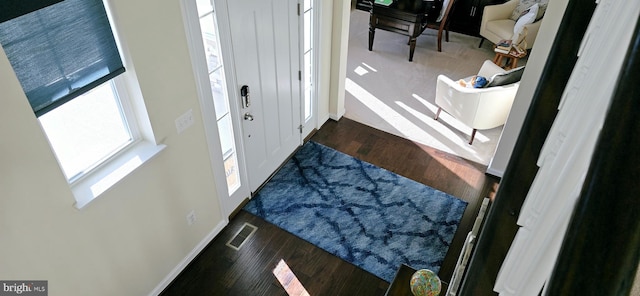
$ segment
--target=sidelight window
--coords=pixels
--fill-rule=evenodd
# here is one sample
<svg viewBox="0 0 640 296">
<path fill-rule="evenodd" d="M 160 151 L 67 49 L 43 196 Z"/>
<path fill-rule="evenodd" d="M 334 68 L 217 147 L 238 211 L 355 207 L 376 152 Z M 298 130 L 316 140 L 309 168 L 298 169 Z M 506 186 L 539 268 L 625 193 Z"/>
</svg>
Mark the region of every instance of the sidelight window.
<svg viewBox="0 0 640 296">
<path fill-rule="evenodd" d="M 197 0 L 196 2 L 200 23 L 200 29 L 202 33 L 202 37 L 210 84 L 210 89 L 213 99 L 220 141 L 222 150 L 225 173 L 229 194 L 232 195 L 240 186 L 240 179 L 238 167 L 238 162 L 234 138 L 234 132 L 231 118 L 229 102 L 227 98 L 224 74 L 224 69 L 220 53 L 217 23 L 213 7 L 210 0 Z"/>
</svg>

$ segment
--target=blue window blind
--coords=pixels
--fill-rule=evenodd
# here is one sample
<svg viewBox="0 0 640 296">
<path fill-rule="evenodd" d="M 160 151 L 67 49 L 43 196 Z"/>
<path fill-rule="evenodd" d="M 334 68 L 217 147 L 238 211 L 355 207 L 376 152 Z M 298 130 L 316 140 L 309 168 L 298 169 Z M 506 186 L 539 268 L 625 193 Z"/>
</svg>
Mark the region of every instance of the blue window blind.
<svg viewBox="0 0 640 296">
<path fill-rule="evenodd" d="M 0 41 L 36 116 L 40 116 L 124 72 L 124 69 L 102 0 L 66 0 L 61 2 L 13 19 L 0 24 Z"/>
<path fill-rule="evenodd" d="M 23 0 L 3 0 L 1 5 L 0 14 L 0 23 L 20 16 L 53 4 L 63 0 L 31 0 L 27 1 Z"/>
</svg>

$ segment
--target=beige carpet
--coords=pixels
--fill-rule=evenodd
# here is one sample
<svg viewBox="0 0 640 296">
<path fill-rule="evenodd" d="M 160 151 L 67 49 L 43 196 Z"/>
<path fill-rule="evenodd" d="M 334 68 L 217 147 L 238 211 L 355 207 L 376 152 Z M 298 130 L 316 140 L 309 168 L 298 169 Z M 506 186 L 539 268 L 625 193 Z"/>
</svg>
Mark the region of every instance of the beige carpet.
<svg viewBox="0 0 640 296">
<path fill-rule="evenodd" d="M 437 75 L 443 74 L 453 79 L 463 78 L 476 74 L 484 60 L 492 60 L 494 55 L 491 42 L 485 41 L 482 48 L 478 48 L 479 38 L 451 32 L 449 43 L 443 39 L 442 52 L 437 52 L 436 37 L 437 31 L 428 29 L 418 38 L 413 62 L 408 61 L 409 52 L 408 37 L 395 33 L 377 30 L 372 52 L 368 51 L 368 12 L 352 9 L 351 16 L 347 68 L 345 107 L 346 111 L 345 117 L 376 128 L 443 151 L 448 152 L 481 164 L 488 165 L 493 155 L 503 127 L 486 130 L 479 130 L 472 145 L 467 144 L 472 130 L 443 112 L 438 121 L 433 120 L 437 108 L 434 103 Z"/>
</svg>

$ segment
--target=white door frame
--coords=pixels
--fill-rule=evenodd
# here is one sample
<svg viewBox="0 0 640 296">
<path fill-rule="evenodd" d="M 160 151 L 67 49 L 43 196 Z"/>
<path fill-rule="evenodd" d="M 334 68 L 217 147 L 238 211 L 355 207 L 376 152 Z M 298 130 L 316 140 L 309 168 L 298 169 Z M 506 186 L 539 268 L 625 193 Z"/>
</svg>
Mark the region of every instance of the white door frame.
<svg viewBox="0 0 640 296">
<path fill-rule="evenodd" d="M 195 78 L 208 148 L 210 161 L 213 173 L 216 190 L 224 219 L 228 222 L 228 217 L 236 208 L 232 200 L 248 198 L 250 194 L 245 166 L 244 148 L 242 144 L 239 125 L 237 103 L 230 99 L 230 114 L 234 131 L 239 174 L 241 185 L 232 196 L 229 195 L 223 159 L 214 103 L 211 93 L 205 52 L 203 47 L 198 13 L 195 0 L 181 0 L 180 4 L 183 16 L 188 46 Z M 226 81 L 226 85 L 233 85 L 235 75 L 231 61 L 226 53 L 230 52 L 229 31 L 226 19 L 226 13 L 216 14 L 218 21 L 218 31 Z M 237 90 L 228 87 L 227 94 L 229 98 L 238 97 Z M 222 6 L 227 4 L 223 1 L 214 1 L 216 11 L 227 11 L 220 7 L 217 2 L 222 2 Z M 226 21 L 220 21 L 221 17 Z"/>
<path fill-rule="evenodd" d="M 303 125 L 302 132 L 302 140 L 309 136 L 313 130 L 319 128 L 318 116 L 319 78 L 320 73 L 319 69 L 320 33 L 321 5 L 324 0 L 311 0 L 313 9 L 312 14 L 313 14 L 312 33 L 311 39 L 313 52 L 312 57 L 312 83 L 313 87 L 312 91 L 311 108 L 311 117 L 309 122 L 305 122 L 304 113 L 304 98 L 301 106 L 301 124 Z M 301 41 L 300 48 L 302 54 L 300 58 L 300 64 L 305 67 L 304 58 L 304 15 L 301 16 L 301 22 L 300 39 Z M 301 92 L 304 97 L 304 81 L 301 81 Z M 302 4 L 301 12 L 302 15 L 304 13 L 304 4 Z"/>
<path fill-rule="evenodd" d="M 187 41 L 196 83 L 210 159 L 216 190 L 224 219 L 228 222 L 228 217 L 237 207 L 228 201 L 236 198 L 229 196 L 228 191 L 215 110 L 209 87 L 208 75 L 201 74 L 207 72 L 205 54 L 202 44 L 199 20 L 195 0 L 181 0 L 180 4 L 185 25 Z M 229 99 L 230 114 L 234 131 L 238 167 L 241 186 L 234 194 L 240 196 L 237 198 L 251 198 L 251 193 L 248 180 L 245 151 L 241 122 L 240 97 L 239 90 L 234 87 L 227 87 L 226 91 Z M 234 0 L 210 0 L 213 2 L 218 26 L 221 53 L 227 86 L 237 86 L 235 64 L 232 52 L 228 10 L 227 3 Z M 312 39 L 314 43 L 313 64 L 313 91 L 311 128 L 305 127 L 301 136 L 303 140 L 314 128 L 318 128 L 318 113 L 319 49 L 319 37 L 321 1 L 313 0 L 314 9 L 314 26 Z M 300 113 L 304 115 L 304 109 Z M 301 119 L 304 125 L 304 118 Z"/>
<path fill-rule="evenodd" d="M 211 0 L 214 4 L 216 15 L 218 22 L 218 32 L 219 36 L 222 61 L 225 66 L 224 68 L 230 111 L 234 133 L 234 139 L 238 161 L 237 166 L 238 167 L 241 186 L 234 192 L 234 196 L 223 195 L 218 198 L 222 199 L 229 198 L 232 200 L 251 198 L 251 193 L 248 178 L 245 151 L 241 121 L 241 116 L 240 95 L 239 90 L 234 87 L 228 87 L 237 85 L 236 77 L 235 64 L 233 57 L 228 14 L 227 0 Z M 214 167 L 214 174 L 221 174 L 217 179 L 223 179 L 226 188 L 226 182 L 224 166 Z M 237 205 L 230 204 L 226 206 L 226 216 L 236 210 Z M 215 113 L 210 113 L 206 115 L 215 119 Z"/>
</svg>

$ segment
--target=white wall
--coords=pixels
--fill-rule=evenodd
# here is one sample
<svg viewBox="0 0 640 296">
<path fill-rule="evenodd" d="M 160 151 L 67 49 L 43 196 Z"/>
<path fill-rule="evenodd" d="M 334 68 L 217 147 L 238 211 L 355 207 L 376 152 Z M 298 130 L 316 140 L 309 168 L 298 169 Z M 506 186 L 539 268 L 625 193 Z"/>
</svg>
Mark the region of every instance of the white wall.
<svg viewBox="0 0 640 296">
<path fill-rule="evenodd" d="M 4 53 L 0 51 L 0 94 L 3 105 L 0 112 L 0 280 L 49 280 L 50 295 L 145 295 L 154 289 L 199 243 L 226 223 L 221 213 L 208 154 L 193 75 L 189 58 L 179 1 L 112 0 L 112 6 L 116 15 L 115 24 L 129 49 L 156 138 L 169 146 L 155 158 L 134 172 L 113 188 L 81 210 L 74 208 L 74 198 Z M 197 123 L 179 136 L 175 129 L 174 120 L 188 109 L 192 109 Z M 187 226 L 185 215 L 192 209 L 196 209 L 197 221 L 193 226 Z"/>
<path fill-rule="evenodd" d="M 317 116 L 318 120 L 318 128 L 331 117 L 330 112 L 331 89 L 330 89 L 332 80 L 331 73 L 331 63 L 326 61 L 331 61 L 332 52 L 331 51 L 333 40 L 332 41 L 333 13 L 333 1 L 324 1 L 318 0 L 321 9 L 320 16 L 320 34 L 318 47 L 320 48 L 318 70 L 318 97 L 317 108 L 318 112 Z"/>
<path fill-rule="evenodd" d="M 333 8 L 334 18 L 332 32 L 332 42 L 331 47 L 332 51 L 331 68 L 331 77 L 336 78 L 331 81 L 330 90 L 330 99 L 329 109 L 332 119 L 338 120 L 345 114 L 345 92 L 346 66 L 348 51 L 348 41 L 350 22 L 351 1 L 343 1 L 335 0 Z"/>
<path fill-rule="evenodd" d="M 320 53 L 318 92 L 318 129 L 329 119 L 338 120 L 344 115 L 345 111 L 344 103 L 345 93 L 344 85 L 346 77 L 346 68 L 351 2 L 349 1 L 336 0 L 330 1 L 319 0 L 321 9 L 320 30 L 320 38 L 319 43 Z"/>
<path fill-rule="evenodd" d="M 537 37 L 527 62 L 518 92 L 508 118 L 504 126 L 495 154 L 488 167 L 487 173 L 500 177 L 504 174 L 530 105 L 548 55 L 550 51 L 568 2 L 568 0 L 555 0 L 550 2 L 542 23 Z"/>
</svg>

